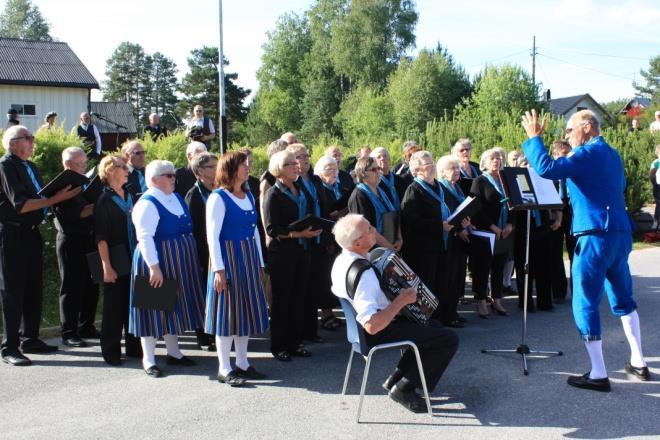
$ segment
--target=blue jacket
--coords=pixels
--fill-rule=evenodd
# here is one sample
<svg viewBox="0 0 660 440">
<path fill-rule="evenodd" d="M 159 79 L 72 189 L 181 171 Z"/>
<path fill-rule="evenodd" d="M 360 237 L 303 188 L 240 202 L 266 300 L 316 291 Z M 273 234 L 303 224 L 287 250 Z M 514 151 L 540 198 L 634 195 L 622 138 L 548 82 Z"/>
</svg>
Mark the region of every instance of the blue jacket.
<svg viewBox="0 0 660 440">
<path fill-rule="evenodd" d="M 556 180 L 567 179 L 567 185 L 574 214 L 572 222 L 572 235 L 579 235 L 599 231 L 631 231 L 631 221 L 625 208 L 624 191 L 626 186 L 622 161 L 618 152 L 606 143 L 602 136 L 595 137 L 585 144 L 574 148 L 572 156 L 554 160 L 549 156 L 541 138 L 537 136 L 524 142 L 521 147 L 531 166 L 544 178 Z"/>
</svg>

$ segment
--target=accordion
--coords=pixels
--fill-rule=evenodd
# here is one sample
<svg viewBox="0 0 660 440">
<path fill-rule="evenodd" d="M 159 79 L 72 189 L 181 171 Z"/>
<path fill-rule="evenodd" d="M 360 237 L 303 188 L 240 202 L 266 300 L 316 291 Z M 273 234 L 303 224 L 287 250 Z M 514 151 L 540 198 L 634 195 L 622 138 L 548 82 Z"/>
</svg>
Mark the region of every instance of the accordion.
<svg viewBox="0 0 660 440">
<path fill-rule="evenodd" d="M 411 287 L 417 290 L 417 301 L 408 305 L 402 309 L 402 314 L 407 318 L 415 322 L 426 326 L 431 316 L 438 306 L 438 301 L 436 297 L 395 251 L 386 248 L 378 247 L 369 252 L 368 259 L 380 274 L 380 281 L 381 287 L 388 299 L 393 300 L 399 293 L 403 289 Z"/>
</svg>

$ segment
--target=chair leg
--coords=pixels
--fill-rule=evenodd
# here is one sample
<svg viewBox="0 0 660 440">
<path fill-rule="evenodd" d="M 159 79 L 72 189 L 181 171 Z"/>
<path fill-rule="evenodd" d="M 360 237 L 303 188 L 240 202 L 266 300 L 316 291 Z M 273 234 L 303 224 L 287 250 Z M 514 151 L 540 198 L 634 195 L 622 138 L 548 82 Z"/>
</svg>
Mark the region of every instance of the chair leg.
<svg viewBox="0 0 660 440">
<path fill-rule="evenodd" d="M 360 397 L 356 421 L 359 423 L 362 406 L 367 384 L 369 372 L 373 351 L 370 351 L 366 361 L 360 393 Z"/>
<path fill-rule="evenodd" d="M 416 359 L 422 386 L 427 406 L 428 414 L 431 416 L 433 416 L 432 410 L 425 377 L 422 365 L 421 359 L 418 348 L 415 344 L 411 344 L 415 354 Z"/>
<path fill-rule="evenodd" d="M 349 378 L 351 370 L 353 357 L 354 353 L 354 351 L 351 347 L 351 351 L 350 353 L 347 367 L 345 375 L 345 379 L 343 384 L 342 393 L 340 394 L 345 395 L 346 391 Z"/>
</svg>

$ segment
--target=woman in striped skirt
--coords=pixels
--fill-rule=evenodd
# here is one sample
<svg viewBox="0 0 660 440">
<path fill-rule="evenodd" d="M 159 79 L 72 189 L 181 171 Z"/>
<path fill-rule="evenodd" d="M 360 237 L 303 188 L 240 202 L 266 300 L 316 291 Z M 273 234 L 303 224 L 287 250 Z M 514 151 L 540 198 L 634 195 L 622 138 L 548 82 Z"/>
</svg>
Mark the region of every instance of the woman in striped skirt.
<svg viewBox="0 0 660 440">
<path fill-rule="evenodd" d="M 231 151 L 220 158 L 217 169 L 215 185 L 218 189 L 214 190 L 207 201 L 206 210 L 207 239 L 211 264 L 207 285 L 205 331 L 215 335 L 219 364 L 218 381 L 234 386 L 244 385 L 246 379 L 262 379 L 266 377 L 249 364 L 247 347 L 249 336 L 265 332 L 268 327 L 267 307 L 262 283 L 263 271 L 263 261 L 257 224 L 259 220 L 254 198 L 250 192 L 243 189 L 249 175 L 246 153 Z M 236 368 L 232 369 L 230 359 L 232 341 L 236 352 Z"/>
<path fill-rule="evenodd" d="M 163 337 L 167 350 L 166 364 L 189 366 L 195 364 L 192 360 L 184 356 L 179 349 L 177 336 L 187 330 L 194 330 L 201 327 L 203 308 L 203 288 L 195 240 L 192 233 L 192 225 L 190 213 L 182 197 L 174 192 L 174 181 L 175 173 L 173 163 L 166 161 L 154 160 L 146 168 L 146 178 L 148 189 L 142 196 L 134 208 L 132 217 L 136 230 L 138 244 L 133 257 L 129 328 L 131 333 L 141 338 L 143 353 L 143 366 L 147 374 L 152 377 L 160 377 L 162 372 L 155 363 L 155 349 L 156 339 Z M 138 308 L 134 306 L 135 280 L 136 276 L 147 276 L 152 287 L 160 287 L 165 279 L 176 280 L 178 284 L 176 303 L 173 311 L 169 312 L 160 310 Z"/>
</svg>

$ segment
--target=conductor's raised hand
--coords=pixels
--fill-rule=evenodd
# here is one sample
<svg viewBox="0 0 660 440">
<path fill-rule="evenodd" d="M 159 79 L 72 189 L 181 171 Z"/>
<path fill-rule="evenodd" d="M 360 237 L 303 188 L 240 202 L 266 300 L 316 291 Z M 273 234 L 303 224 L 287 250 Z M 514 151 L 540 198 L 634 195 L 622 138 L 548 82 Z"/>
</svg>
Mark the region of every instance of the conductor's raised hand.
<svg viewBox="0 0 660 440">
<path fill-rule="evenodd" d="M 544 115 L 539 125 L 539 118 L 537 113 L 535 109 L 530 109 L 532 110 L 526 112 L 522 117 L 522 125 L 530 139 L 534 137 L 539 136 L 544 132 L 546 121 L 547 123 L 547 119 Z"/>
<path fill-rule="evenodd" d="M 227 284 L 226 279 L 226 275 L 224 270 L 219 270 L 215 272 L 214 279 L 214 288 L 216 292 L 216 293 L 220 293 L 224 291 L 226 291 Z"/>
</svg>

